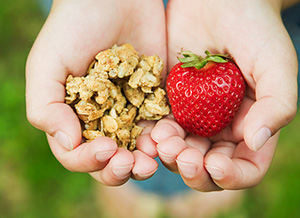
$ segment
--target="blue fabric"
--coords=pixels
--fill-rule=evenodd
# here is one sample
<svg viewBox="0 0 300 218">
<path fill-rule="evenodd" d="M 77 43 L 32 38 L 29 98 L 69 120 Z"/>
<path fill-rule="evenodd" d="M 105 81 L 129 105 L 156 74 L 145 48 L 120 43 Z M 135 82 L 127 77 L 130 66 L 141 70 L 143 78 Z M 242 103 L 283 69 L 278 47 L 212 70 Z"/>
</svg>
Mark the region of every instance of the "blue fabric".
<svg viewBox="0 0 300 218">
<path fill-rule="evenodd" d="M 173 173 L 164 167 L 159 158 L 154 159 L 158 162 L 159 166 L 157 171 L 150 179 L 142 181 L 131 180 L 130 182 L 135 185 L 141 190 L 150 192 L 158 194 L 162 196 L 166 196 L 167 197 L 178 193 L 187 191 L 188 190 L 193 190 L 187 186 L 183 181 L 180 175 L 178 174 Z"/>
<path fill-rule="evenodd" d="M 165 8 L 166 8 L 168 1 L 169 0 L 163 0 L 163 1 Z"/>
<path fill-rule="evenodd" d="M 286 27 L 293 42 L 297 53 L 299 65 L 299 69 L 300 69 L 300 3 L 299 3 L 294 6 L 290 8 L 289 8 L 282 13 L 282 17 L 284 24 Z M 300 84 L 300 77 L 298 73 L 298 85 Z M 300 95 L 300 90 L 298 86 L 298 95 L 299 97 Z M 298 103 L 299 105 L 299 101 L 298 99 Z M 299 73 L 300 70 L 298 70 Z"/>
</svg>

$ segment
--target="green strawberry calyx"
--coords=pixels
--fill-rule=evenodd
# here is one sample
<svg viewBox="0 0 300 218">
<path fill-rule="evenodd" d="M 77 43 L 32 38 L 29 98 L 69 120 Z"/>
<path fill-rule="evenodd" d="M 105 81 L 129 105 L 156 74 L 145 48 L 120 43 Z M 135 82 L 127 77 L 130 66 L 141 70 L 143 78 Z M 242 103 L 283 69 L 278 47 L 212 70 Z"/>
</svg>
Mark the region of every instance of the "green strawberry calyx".
<svg viewBox="0 0 300 218">
<path fill-rule="evenodd" d="M 184 63 L 180 66 L 183 68 L 194 67 L 197 69 L 200 69 L 204 67 L 208 62 L 225 63 L 229 61 L 227 60 L 230 59 L 229 55 L 216 54 L 212 54 L 207 50 L 205 51 L 206 57 L 204 58 L 189 51 L 182 51 L 179 53 L 185 57 L 181 58 L 178 58 L 178 60 L 182 63 Z"/>
</svg>

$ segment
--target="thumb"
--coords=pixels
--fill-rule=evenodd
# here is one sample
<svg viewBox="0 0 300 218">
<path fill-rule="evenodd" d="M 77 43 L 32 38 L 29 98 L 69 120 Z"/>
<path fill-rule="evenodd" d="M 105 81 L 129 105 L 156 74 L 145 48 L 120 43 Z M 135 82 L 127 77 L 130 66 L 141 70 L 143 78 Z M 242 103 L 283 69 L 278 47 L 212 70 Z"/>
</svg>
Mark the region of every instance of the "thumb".
<svg viewBox="0 0 300 218">
<path fill-rule="evenodd" d="M 41 108 L 32 108 L 28 107 L 27 112 L 27 116 L 30 123 L 37 128 L 42 130 L 55 138 L 59 144 L 69 150 L 73 149 L 79 145 L 81 141 L 81 130 L 80 123 L 77 117 L 69 106 L 60 102 L 52 103 Z"/>
<path fill-rule="evenodd" d="M 265 97 L 260 99 L 253 104 L 245 118 L 244 129 L 244 138 L 247 145 L 251 150 L 256 151 L 260 149 L 269 139 L 273 135 L 283 127 L 291 122 L 295 115 L 296 111 L 296 106 L 292 106 L 292 105 L 281 101 L 277 98 L 273 96 Z"/>
<path fill-rule="evenodd" d="M 26 108 L 28 121 L 37 128 L 56 138 L 60 144 L 70 150 L 79 145 L 81 141 L 81 126 L 78 118 L 70 106 L 64 103 L 65 101 L 65 86 L 64 86 L 67 73 L 63 66 L 59 66 L 59 61 L 54 58 L 52 59 L 43 60 L 40 55 L 35 54 L 40 54 L 33 51 L 29 56 L 26 67 Z"/>
<path fill-rule="evenodd" d="M 297 110 L 297 76 L 298 66 L 295 52 L 292 45 L 284 44 L 285 48 L 282 48 L 282 55 L 278 56 L 270 54 L 268 58 L 264 52 L 265 57 L 258 58 L 254 70 L 253 75 L 256 85 L 255 89 L 256 95 L 256 102 L 251 107 L 244 120 L 244 138 L 247 145 L 251 150 L 258 151 L 268 140 L 268 139 L 283 127 L 291 122 L 296 114 Z"/>
</svg>

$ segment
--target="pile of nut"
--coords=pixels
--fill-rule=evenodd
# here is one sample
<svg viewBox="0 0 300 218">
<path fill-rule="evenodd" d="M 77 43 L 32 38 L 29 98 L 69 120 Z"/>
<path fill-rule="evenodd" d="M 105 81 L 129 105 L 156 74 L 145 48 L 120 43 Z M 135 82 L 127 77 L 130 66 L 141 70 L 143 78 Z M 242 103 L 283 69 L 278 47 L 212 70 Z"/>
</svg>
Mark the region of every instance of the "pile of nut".
<svg viewBox="0 0 300 218">
<path fill-rule="evenodd" d="M 132 45 L 128 44 L 119 46 L 115 45 L 109 49 L 98 53 L 88 69 L 86 77 L 74 77 L 70 74 L 66 81 L 66 103 L 70 105 L 77 114 L 82 123 L 83 137 L 88 141 L 92 140 L 100 136 L 106 136 L 115 140 L 119 147 L 124 147 L 131 151 L 135 149 L 136 145 L 136 140 L 141 133 L 143 128 L 137 125 L 138 120 L 159 120 L 165 115 L 169 114 L 170 110 L 165 95 L 165 91 L 159 87 L 161 80 L 161 73 L 163 69 L 163 61 L 156 55 L 153 56 L 139 55 Z"/>
</svg>

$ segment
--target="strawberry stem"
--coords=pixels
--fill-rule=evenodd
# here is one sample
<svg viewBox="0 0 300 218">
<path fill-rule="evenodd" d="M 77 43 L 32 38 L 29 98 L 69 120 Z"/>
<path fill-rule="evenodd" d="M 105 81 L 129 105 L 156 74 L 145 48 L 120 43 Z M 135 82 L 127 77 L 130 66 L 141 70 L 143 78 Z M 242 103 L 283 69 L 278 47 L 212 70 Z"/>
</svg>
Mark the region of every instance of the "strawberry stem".
<svg viewBox="0 0 300 218">
<path fill-rule="evenodd" d="M 181 53 L 179 54 L 183 55 L 183 58 L 178 58 L 179 61 L 183 63 L 181 66 L 183 68 L 191 67 L 195 67 L 196 69 L 200 69 L 204 67 L 208 62 L 224 63 L 228 62 L 229 57 L 230 58 L 228 55 L 216 54 L 212 54 L 208 51 L 207 50 L 205 51 L 206 57 L 204 58 L 189 51 L 181 51 Z"/>
</svg>

